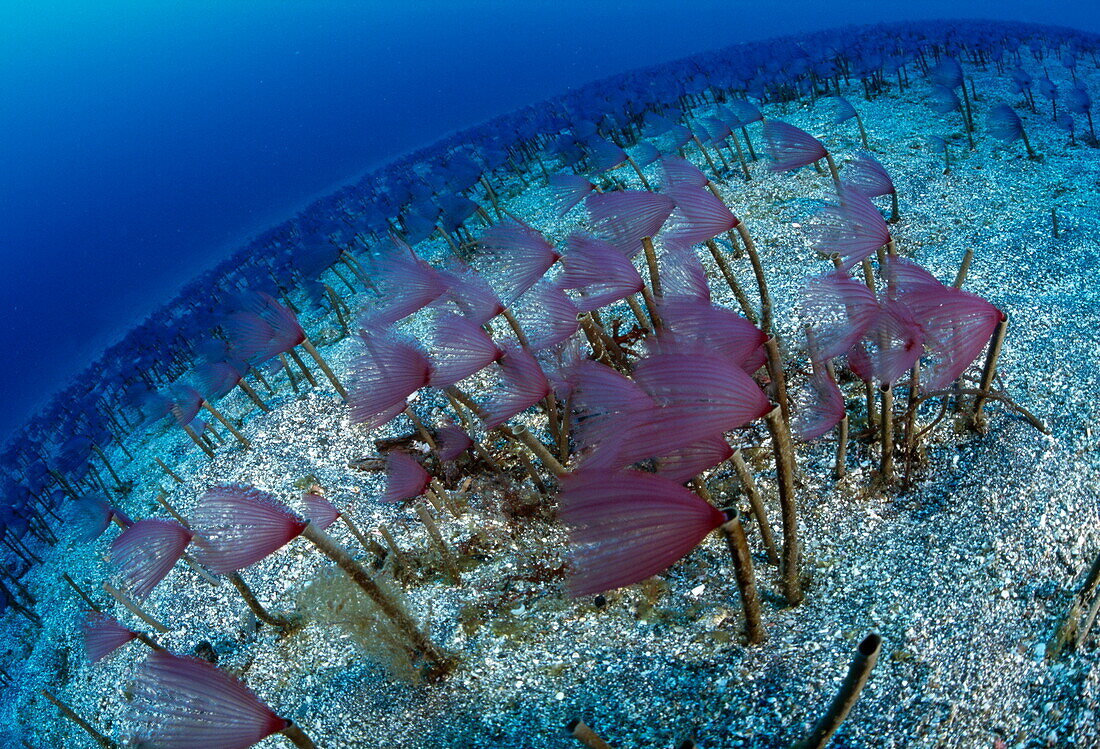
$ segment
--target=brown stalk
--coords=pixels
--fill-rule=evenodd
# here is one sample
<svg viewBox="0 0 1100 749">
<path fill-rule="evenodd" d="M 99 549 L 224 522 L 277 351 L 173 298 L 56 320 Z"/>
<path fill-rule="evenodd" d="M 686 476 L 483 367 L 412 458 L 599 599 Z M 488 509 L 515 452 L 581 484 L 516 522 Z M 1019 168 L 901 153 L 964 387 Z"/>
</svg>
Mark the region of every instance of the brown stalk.
<svg viewBox="0 0 1100 749">
<path fill-rule="evenodd" d="M 745 618 L 747 638 L 750 644 L 760 644 L 767 638 L 761 619 L 760 597 L 755 583 L 754 570 L 750 551 L 738 510 L 734 509 L 728 512 L 729 520 L 721 526 L 733 564 L 736 581 L 740 592 Z"/>
<path fill-rule="evenodd" d="M 736 449 L 731 460 L 750 504 L 751 509 L 759 527 L 763 543 L 770 563 L 779 566 L 780 559 L 771 528 L 759 489 L 748 466 L 744 460 L 740 449 Z"/>
<path fill-rule="evenodd" d="M 566 726 L 566 730 L 574 738 L 591 749 L 612 749 L 611 745 L 606 742 L 582 721 L 578 718 L 570 721 Z"/>
<path fill-rule="evenodd" d="M 120 749 L 118 744 L 98 731 L 87 721 L 49 691 L 42 689 L 39 693 L 58 708 L 61 714 L 84 730 L 102 749 Z"/>
<path fill-rule="evenodd" d="M 793 449 L 786 423 L 782 418 L 780 406 L 776 406 L 764 416 L 772 439 L 777 475 L 778 493 L 782 516 L 784 541 L 782 551 L 781 584 L 784 596 L 792 607 L 799 604 L 803 601 L 800 574 L 800 547 L 797 528 L 797 508 L 795 498 Z"/>
<path fill-rule="evenodd" d="M 796 749 L 826 749 L 830 739 L 856 702 L 876 663 L 881 649 L 881 637 L 877 634 L 872 633 L 861 642 L 851 663 L 847 674 L 838 693 L 824 715 L 819 720 L 807 736 L 795 745 Z"/>
<path fill-rule="evenodd" d="M 430 538 L 440 554 L 448 576 L 455 585 L 460 584 L 461 578 L 456 559 L 444 539 L 431 513 L 423 502 L 417 502 L 414 507 L 418 517 L 425 527 Z"/>
<path fill-rule="evenodd" d="M 440 676 L 452 666 L 450 658 L 432 642 L 416 623 L 375 581 L 347 552 L 322 531 L 312 524 L 308 524 L 301 534 L 312 543 L 323 553 L 331 559 L 372 599 L 382 612 L 405 636 L 416 654 L 425 659 L 429 676 Z"/>
</svg>

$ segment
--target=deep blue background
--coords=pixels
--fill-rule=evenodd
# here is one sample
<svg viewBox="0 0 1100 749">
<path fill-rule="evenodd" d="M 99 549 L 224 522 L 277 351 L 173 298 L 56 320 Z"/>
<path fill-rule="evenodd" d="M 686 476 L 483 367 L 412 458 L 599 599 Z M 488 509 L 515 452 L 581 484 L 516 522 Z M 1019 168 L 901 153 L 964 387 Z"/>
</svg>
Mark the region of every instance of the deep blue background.
<svg viewBox="0 0 1100 749">
<path fill-rule="evenodd" d="M 0 367 L 0 440 L 70 377 L 199 271 L 215 262 L 249 236 L 385 158 L 435 140 L 439 135 L 596 78 L 743 40 L 851 23 L 963 15 L 1039 21 L 1100 31 L 1097 3 L 931 1 L 904 3 L 859 0 L 833 4 L 805 1 L 747 3 L 728 0 L 537 1 L 381 0 L 193 0 L 189 2 L 0 0 L 0 304 L 5 366 Z"/>
</svg>

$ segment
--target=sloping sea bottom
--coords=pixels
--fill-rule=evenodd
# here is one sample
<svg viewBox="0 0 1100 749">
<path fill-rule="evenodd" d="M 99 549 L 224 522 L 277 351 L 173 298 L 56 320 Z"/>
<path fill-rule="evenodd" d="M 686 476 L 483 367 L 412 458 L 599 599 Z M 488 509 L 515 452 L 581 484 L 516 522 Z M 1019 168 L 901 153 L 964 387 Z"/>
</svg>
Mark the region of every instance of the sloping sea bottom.
<svg viewBox="0 0 1100 749">
<path fill-rule="evenodd" d="M 785 746 L 803 735 L 833 697 L 859 639 L 872 629 L 884 637 L 879 664 L 836 740 L 844 746 L 1100 745 L 1100 653 L 1093 642 L 1053 660 L 1045 651 L 1100 543 L 1098 438 L 1092 430 L 1099 407 L 1100 287 L 1096 280 L 1100 250 L 1100 152 L 1054 127 L 1045 99 L 1029 112 L 996 64 L 975 65 L 963 57 L 964 74 L 973 81 L 977 145 L 969 150 L 958 113 L 934 114 L 926 103 L 931 85 L 913 61 L 904 91 L 893 84 L 867 101 L 855 78 L 842 89 L 863 116 L 872 149 L 897 184 L 902 220 L 891 228 L 899 250 L 950 283 L 967 249 L 976 254 L 965 285 L 1007 312 L 1011 322 L 999 373 L 1002 389 L 1042 418 L 1052 431 L 1047 437 L 994 402 L 984 436 L 945 421 L 930 436 L 927 464 L 909 490 L 869 491 L 876 452 L 853 442 L 848 476 L 832 479 L 835 435 L 798 447 L 800 531 L 809 580 L 803 605 L 785 608 L 772 566 L 757 557 L 768 641 L 752 648 L 741 642 L 741 608 L 725 550 L 716 534 L 656 581 L 610 592 L 603 606 L 564 594 L 567 542 L 563 528 L 539 515 L 517 520 L 516 497 L 479 478 L 468 487 L 466 515 L 438 519 L 442 534 L 461 555 L 462 584 L 449 584 L 422 527 L 409 507 L 381 505 L 382 474 L 348 468 L 352 461 L 377 454 L 372 440 L 407 433 L 403 419 L 371 432 L 350 422 L 347 409 L 324 382 L 298 397 L 280 373 L 263 415 L 237 390 L 219 404 L 253 445 L 245 452 L 228 441 L 210 461 L 173 425 L 135 435 L 109 456 L 133 490 L 116 501 L 134 518 L 164 515 L 154 498 L 161 490 L 186 517 L 213 483 L 244 482 L 289 497 L 313 480 L 365 530 L 385 524 L 418 569 L 405 586 L 408 607 L 459 663 L 443 681 L 422 685 L 399 680 L 344 627 L 313 622 L 286 637 L 257 624 L 229 584 L 212 587 L 181 563 L 152 593 L 143 608 L 170 628 L 157 639 L 172 652 L 188 653 L 209 642 L 221 668 L 241 678 L 281 715 L 294 719 L 323 747 L 571 747 L 564 725 L 578 716 L 618 747 L 671 747 L 690 736 L 706 747 Z M 87 662 L 78 625 L 83 606 L 59 577 L 65 572 L 107 606 L 99 584 L 111 574 L 102 560 L 117 529 L 86 545 L 61 526 L 61 540 L 23 580 L 38 601 L 41 630 L 8 612 L 0 647 L 12 683 L 3 692 L 2 724 L 33 747 L 86 747 L 92 742 L 36 694 L 47 687 L 118 741 L 130 735 L 129 685 L 147 650 L 133 642 L 94 666 Z M 807 169 L 775 175 L 758 159 L 747 183 L 734 172 L 714 183 L 757 240 L 776 305 L 778 334 L 790 351 L 792 392 L 806 382 L 796 311 L 805 279 L 832 267 L 814 254 L 804 227 L 834 193 L 830 176 Z M 330 562 L 301 539 L 242 573 L 266 607 L 283 613 Z M 582 206 L 559 220 L 536 168 L 527 187 L 516 176 L 495 178 L 503 206 L 557 242 L 588 223 Z M 802 99 L 760 108 L 820 137 L 840 164 L 861 149 L 854 122 L 833 125 L 829 101 Z M 1015 106 L 1042 161 L 1028 160 L 1020 143 L 1005 147 L 979 131 L 986 111 L 999 101 Z M 1048 52 L 1042 61 L 1025 48 L 1011 62 L 1068 90 L 1071 74 Z M 337 373 L 348 373 L 358 347 L 354 335 L 322 348 Z M 316 341 L 339 336 L 334 316 L 311 312 L 300 319 Z M 711 485 L 718 503 L 733 501 L 737 481 L 727 467 Z M 440 424 L 446 401 L 426 394 L 415 404 L 422 418 Z M 1076 75 L 1093 92 L 1100 90 L 1096 57 L 1083 54 Z M 756 472 L 777 529 L 774 477 L 763 463 Z M 707 257 L 715 301 L 737 308 Z M 440 239 L 419 243 L 417 254 L 438 261 L 448 252 Z M 950 143 L 951 173 L 927 136 L 942 135 Z M 330 530 L 345 546 L 364 552 L 339 523 Z M 136 630 L 149 628 L 115 606 L 115 615 Z M 163 459 L 183 481 L 177 484 L 154 466 Z M 711 175 L 697 148 L 688 148 L 689 159 Z M 639 188 L 636 176 L 617 169 L 614 177 Z M 749 522 L 749 542 L 759 552 L 759 530 Z M 746 261 L 738 261 L 743 284 L 752 279 Z M 476 377 L 463 385 L 476 394 L 484 384 Z M 644 169 L 653 185 L 660 181 L 656 166 Z M 278 735 L 258 746 L 286 745 Z M 354 308 L 368 296 L 346 295 Z"/>
</svg>

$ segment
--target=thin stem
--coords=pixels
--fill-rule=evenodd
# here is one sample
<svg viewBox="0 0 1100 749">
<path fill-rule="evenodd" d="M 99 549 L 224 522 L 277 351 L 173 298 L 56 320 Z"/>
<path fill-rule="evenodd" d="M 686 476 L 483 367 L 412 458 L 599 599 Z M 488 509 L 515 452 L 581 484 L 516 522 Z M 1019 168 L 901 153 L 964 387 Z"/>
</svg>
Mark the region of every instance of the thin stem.
<svg viewBox="0 0 1100 749">
<path fill-rule="evenodd" d="M 733 564 L 736 581 L 740 592 L 745 617 L 747 638 L 750 644 L 761 644 L 767 637 L 762 623 L 759 592 L 756 587 L 753 563 L 739 512 L 735 508 L 730 514 L 730 519 L 721 526 Z"/>
<path fill-rule="evenodd" d="M 880 473 L 886 482 L 893 482 L 894 476 L 893 410 L 893 393 L 890 384 L 884 384 L 879 387 L 881 399 L 881 452 Z"/>
<path fill-rule="evenodd" d="M 312 741 L 302 730 L 298 725 L 290 721 L 289 725 L 280 732 L 285 737 L 298 749 L 318 749 Z"/>
<path fill-rule="evenodd" d="M 340 396 L 346 400 L 348 396 L 347 392 L 325 360 L 308 337 L 300 344 L 315 362 Z"/>
<path fill-rule="evenodd" d="M 805 738 L 796 745 L 796 749 L 825 749 L 830 739 L 856 702 L 877 661 L 881 647 L 881 637 L 877 634 L 870 634 L 860 644 L 839 691 L 826 712 Z"/>
<path fill-rule="evenodd" d="M 218 420 L 234 437 L 244 449 L 250 449 L 251 445 L 248 439 L 233 426 L 220 411 L 207 401 L 203 401 L 203 408 Z"/>
<path fill-rule="evenodd" d="M 983 429 L 985 424 L 983 409 L 985 402 L 989 396 L 989 392 L 996 370 L 1005 335 L 1007 330 L 1008 320 L 1007 315 L 1003 314 L 996 327 L 990 341 L 980 381 L 979 389 L 980 393 L 974 403 L 973 422 L 978 429 Z"/>
<path fill-rule="evenodd" d="M 50 692 L 44 689 L 38 692 L 58 708 L 61 714 L 84 730 L 102 749 L 120 749 L 118 744 L 95 729 L 92 725 Z"/>
<path fill-rule="evenodd" d="M 793 449 L 785 421 L 783 421 L 780 408 L 776 406 L 765 417 L 772 440 L 776 467 L 783 528 L 784 541 L 782 555 L 781 583 L 784 595 L 790 605 L 798 605 L 803 599 L 800 575 L 800 547 L 797 528 L 797 509 L 795 499 Z"/>
<path fill-rule="evenodd" d="M 740 449 L 736 449 L 731 459 L 737 474 L 748 499 L 754 516 L 758 525 L 769 562 L 778 566 L 780 563 L 780 559 L 773 535 L 760 492 L 750 470 L 743 457 Z"/>
<path fill-rule="evenodd" d="M 461 578 L 456 559 L 444 539 L 430 512 L 423 502 L 417 502 L 415 506 L 415 512 L 425 527 L 430 538 L 440 553 L 446 573 L 453 583 L 457 585 L 461 583 Z"/>
<path fill-rule="evenodd" d="M 227 578 L 240 595 L 254 615 L 261 621 L 269 625 L 285 631 L 292 627 L 292 623 L 287 619 L 270 614 L 260 603 L 251 589 L 237 572 L 226 575 Z"/>
<path fill-rule="evenodd" d="M 651 237 L 643 237 L 641 240 L 643 247 L 646 261 L 650 278 L 650 286 L 655 297 L 659 298 L 663 296 L 656 253 Z"/>
<path fill-rule="evenodd" d="M 390 619 L 408 640 L 415 652 L 426 660 L 429 668 L 429 675 L 440 676 L 450 668 L 450 658 L 433 643 L 417 624 L 375 581 L 349 554 L 322 531 L 310 523 L 303 531 L 302 535 L 339 566 L 375 603 L 386 617 Z"/>
<path fill-rule="evenodd" d="M 128 598 L 119 590 L 105 581 L 102 588 L 109 594 L 121 605 L 148 625 L 157 631 L 163 633 L 170 632 L 168 627 L 145 612 L 135 603 Z"/>
</svg>

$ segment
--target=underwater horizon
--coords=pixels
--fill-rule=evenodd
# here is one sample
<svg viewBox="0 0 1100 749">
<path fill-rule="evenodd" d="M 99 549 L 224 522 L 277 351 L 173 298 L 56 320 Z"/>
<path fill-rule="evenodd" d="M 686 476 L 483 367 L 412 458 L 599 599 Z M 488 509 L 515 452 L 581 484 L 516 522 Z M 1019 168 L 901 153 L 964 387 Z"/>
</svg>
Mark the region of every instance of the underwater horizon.
<svg viewBox="0 0 1100 749">
<path fill-rule="evenodd" d="M 996 6 L 933 1 L 885 10 L 870 1 L 733 8 L 727 3 L 351 3 L 199 3 L 182 6 L 127 2 L 0 5 L 0 105 L 7 353 L 0 449 L 0 748 L 495 747 L 1100 747 L 1100 377 L 1100 137 L 1100 9 L 1023 1 Z"/>
<path fill-rule="evenodd" d="M 237 4 L 209 0 L 178 6 L 134 0 L 51 0 L 33 3 L 0 2 L 0 81 L 6 94 L 0 101 L 0 153 L 6 166 L 0 181 L 0 225 L 7 228 L 0 291 L 7 311 L 1 324 L 14 365 L 0 372 L 0 389 L 9 395 L 0 411 L 0 445 L 100 354 L 192 280 L 260 233 L 377 165 L 460 129 L 603 77 L 739 42 L 859 23 L 950 17 L 1035 21 L 1100 32 L 1100 14 L 1087 3 L 1060 4 L 1056 16 L 1039 0 L 998 3 L 931 0 L 888 8 L 870 0 L 828 4 L 802 2 L 732 8 L 725 1 L 705 0 L 678 9 L 650 0 L 638 3 L 545 2 L 511 3 L 494 0 L 355 3 L 344 0 Z"/>
</svg>

